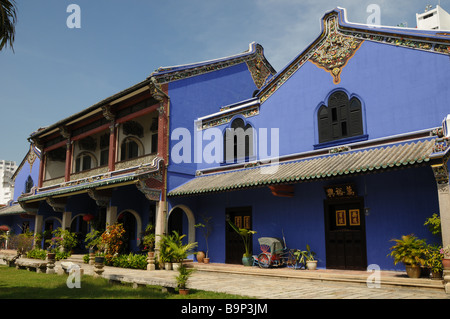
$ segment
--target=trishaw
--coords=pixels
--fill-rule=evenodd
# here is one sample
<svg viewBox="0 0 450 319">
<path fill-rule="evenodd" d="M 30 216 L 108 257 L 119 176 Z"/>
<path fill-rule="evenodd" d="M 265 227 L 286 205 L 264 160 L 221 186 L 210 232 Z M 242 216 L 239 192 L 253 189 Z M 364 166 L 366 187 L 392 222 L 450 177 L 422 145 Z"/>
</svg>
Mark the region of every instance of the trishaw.
<svg viewBox="0 0 450 319">
<path fill-rule="evenodd" d="M 279 238 L 271 237 L 262 237 L 258 239 L 260 247 L 262 251 L 257 258 L 258 264 L 261 268 L 278 267 L 285 266 L 293 268 L 300 268 L 297 257 L 295 253 L 298 250 L 294 249 L 288 249 L 284 243 Z"/>
</svg>

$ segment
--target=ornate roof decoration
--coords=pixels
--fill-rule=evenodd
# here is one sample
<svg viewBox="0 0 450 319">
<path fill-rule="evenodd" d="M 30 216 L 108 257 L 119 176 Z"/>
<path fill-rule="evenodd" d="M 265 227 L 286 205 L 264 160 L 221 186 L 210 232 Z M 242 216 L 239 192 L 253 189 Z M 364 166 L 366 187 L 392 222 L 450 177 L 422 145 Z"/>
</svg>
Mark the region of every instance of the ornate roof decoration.
<svg viewBox="0 0 450 319">
<path fill-rule="evenodd" d="M 360 174 L 373 173 L 379 171 L 411 167 L 419 165 L 429 164 L 435 143 L 435 139 L 426 139 L 409 141 L 402 143 L 384 145 L 322 156 L 314 156 L 304 159 L 281 162 L 269 173 L 270 165 L 258 165 L 250 167 L 199 175 L 169 192 L 168 196 L 175 196 L 198 195 L 210 193 L 240 190 L 249 188 L 298 183 Z"/>
<path fill-rule="evenodd" d="M 109 172 L 72 181 L 65 182 L 47 187 L 41 188 L 30 195 L 31 194 L 23 194 L 19 196 L 18 201 L 20 204 L 53 197 L 56 196 L 60 197 L 67 196 L 76 192 L 88 192 L 89 189 L 96 189 L 100 187 L 103 190 L 109 189 L 125 183 L 135 183 L 139 178 L 146 177 L 158 178 L 157 177 L 163 165 L 163 159 L 155 155 L 152 160 L 148 160 L 146 164 L 138 165 L 119 172 Z"/>
<path fill-rule="evenodd" d="M 263 54 L 263 49 L 260 45 L 256 45 L 256 57 L 253 59 L 246 62 L 248 68 L 251 73 L 254 83 L 259 90 L 266 82 L 269 78 L 272 73 L 272 68 L 267 64 Z"/>
<path fill-rule="evenodd" d="M 235 115 L 240 115 L 246 118 L 255 116 L 259 114 L 259 103 L 256 98 L 252 101 L 248 102 L 230 105 L 221 108 L 220 112 L 213 114 L 200 118 L 196 122 L 197 130 L 203 130 L 214 127 L 229 123 Z"/>
<path fill-rule="evenodd" d="M 263 50 L 262 46 L 254 42 L 249 45 L 249 50 L 243 53 L 233 56 L 215 60 L 193 64 L 170 67 L 160 67 L 150 76 L 156 79 L 156 83 L 161 84 L 179 80 L 227 68 L 242 63 L 246 63 L 251 73 L 256 86 L 260 89 L 271 74 L 277 73 L 263 55 Z"/>
<path fill-rule="evenodd" d="M 326 30 L 326 36 L 324 40 L 317 48 L 313 55 L 309 60 L 319 67 L 330 73 L 333 77 L 334 84 L 340 83 L 340 76 L 343 68 L 359 48 L 364 40 L 362 40 L 349 36 L 344 35 L 338 32 L 337 27 L 337 15 L 333 15 L 324 21 L 324 30 Z"/>
<path fill-rule="evenodd" d="M 341 73 L 342 69 L 360 47 L 363 41 L 369 41 L 440 54 L 450 55 L 450 33 L 437 30 L 422 30 L 407 28 L 383 27 L 349 23 L 346 19 L 345 9 L 337 8 L 327 13 L 322 17 L 323 25 L 322 34 L 287 66 L 277 74 L 263 87 L 262 87 L 258 95 L 262 104 L 297 71 L 308 61 L 313 63 L 331 73 L 334 79 L 335 84 L 339 83 Z"/>
</svg>

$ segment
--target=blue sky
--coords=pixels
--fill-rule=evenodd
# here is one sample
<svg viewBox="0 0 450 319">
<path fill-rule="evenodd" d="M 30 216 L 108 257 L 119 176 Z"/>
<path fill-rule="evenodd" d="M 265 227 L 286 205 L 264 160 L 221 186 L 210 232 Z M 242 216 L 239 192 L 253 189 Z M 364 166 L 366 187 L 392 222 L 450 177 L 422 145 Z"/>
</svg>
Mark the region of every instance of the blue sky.
<svg viewBox="0 0 450 319">
<path fill-rule="evenodd" d="M 339 6 L 347 9 L 348 22 L 367 23 L 367 6 L 372 3 L 379 5 L 381 10 L 381 24 L 391 26 L 406 22 L 409 27 L 416 27 L 415 14 L 424 12 L 426 4 L 437 5 L 439 0 L 372 0 L 368 1 L 298 0 L 146 0 L 16 0 L 18 7 L 18 22 L 16 26 L 15 54 L 9 48 L 0 52 L 0 159 L 13 160 L 19 164 L 28 150 L 29 145 L 27 139 L 32 132 L 67 117 L 143 80 L 160 66 L 169 66 L 196 62 L 224 57 L 246 51 L 251 41 L 259 42 L 264 48 L 265 56 L 278 72 L 320 34 L 320 20 L 325 12 Z M 72 3 L 81 7 L 81 29 L 69 29 L 65 22 L 70 14 L 66 9 Z M 441 0 L 441 6 L 450 13 L 450 0 Z"/>
</svg>

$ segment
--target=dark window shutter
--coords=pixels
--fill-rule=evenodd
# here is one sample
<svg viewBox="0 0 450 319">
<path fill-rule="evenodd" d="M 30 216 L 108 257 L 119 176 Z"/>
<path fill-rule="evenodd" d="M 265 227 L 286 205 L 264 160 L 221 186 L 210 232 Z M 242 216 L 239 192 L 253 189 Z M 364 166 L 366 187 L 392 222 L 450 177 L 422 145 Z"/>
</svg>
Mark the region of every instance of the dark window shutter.
<svg viewBox="0 0 450 319">
<path fill-rule="evenodd" d="M 364 135 L 362 116 L 362 111 L 361 102 L 355 97 L 349 101 L 346 93 L 342 91 L 338 91 L 333 93 L 328 100 L 328 106 L 323 105 L 319 108 L 317 116 L 318 118 L 318 125 L 319 143 L 322 143 L 360 135 Z"/>
<path fill-rule="evenodd" d="M 349 119 L 351 131 L 350 132 L 351 136 L 355 136 L 362 135 L 363 133 L 362 115 L 361 102 L 356 98 L 352 98 L 350 102 L 349 113 Z"/>
<path fill-rule="evenodd" d="M 319 139 L 319 143 L 321 143 L 326 142 L 331 140 L 331 124 L 330 122 L 328 108 L 324 105 L 323 105 L 319 108 L 318 115 L 318 123 Z"/>
</svg>

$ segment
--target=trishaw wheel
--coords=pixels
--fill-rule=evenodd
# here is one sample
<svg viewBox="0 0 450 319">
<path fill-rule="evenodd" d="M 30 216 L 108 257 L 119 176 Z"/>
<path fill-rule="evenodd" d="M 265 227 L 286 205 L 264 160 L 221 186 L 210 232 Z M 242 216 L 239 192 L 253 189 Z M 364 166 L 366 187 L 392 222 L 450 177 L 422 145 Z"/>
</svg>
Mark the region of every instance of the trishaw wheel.
<svg viewBox="0 0 450 319">
<path fill-rule="evenodd" d="M 269 268 L 270 264 L 270 259 L 268 255 L 264 253 L 262 253 L 258 255 L 258 263 L 261 268 Z"/>
</svg>

